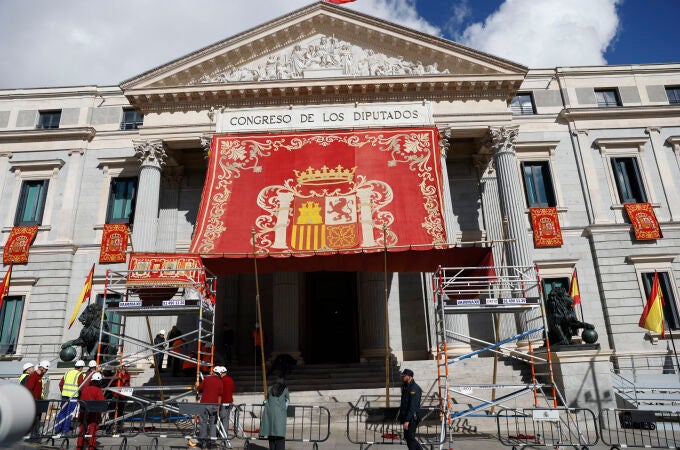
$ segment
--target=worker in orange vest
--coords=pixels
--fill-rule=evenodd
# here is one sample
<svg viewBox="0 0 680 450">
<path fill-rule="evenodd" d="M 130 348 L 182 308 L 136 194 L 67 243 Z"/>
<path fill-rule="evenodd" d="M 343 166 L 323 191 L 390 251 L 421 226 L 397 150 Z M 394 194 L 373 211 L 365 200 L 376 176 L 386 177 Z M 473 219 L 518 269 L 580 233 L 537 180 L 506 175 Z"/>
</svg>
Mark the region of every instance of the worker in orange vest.
<svg viewBox="0 0 680 450">
<path fill-rule="evenodd" d="M 262 362 L 261 354 L 263 343 L 263 334 L 260 333 L 259 323 L 255 323 L 255 327 L 252 333 L 253 345 L 254 346 L 255 364 L 256 366 L 260 366 Z"/>
</svg>

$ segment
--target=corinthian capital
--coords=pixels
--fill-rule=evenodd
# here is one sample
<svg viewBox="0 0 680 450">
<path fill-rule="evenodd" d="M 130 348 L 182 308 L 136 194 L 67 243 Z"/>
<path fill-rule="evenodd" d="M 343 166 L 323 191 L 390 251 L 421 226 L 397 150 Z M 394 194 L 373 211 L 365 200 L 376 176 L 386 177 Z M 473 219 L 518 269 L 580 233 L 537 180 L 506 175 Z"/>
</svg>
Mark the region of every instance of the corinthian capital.
<svg viewBox="0 0 680 450">
<path fill-rule="evenodd" d="M 453 133 L 451 128 L 439 128 L 439 143 L 443 158 L 446 158 L 450 149 L 451 139 L 453 137 Z"/>
<path fill-rule="evenodd" d="M 508 127 L 490 127 L 489 130 L 490 141 L 489 143 L 493 154 L 497 154 L 503 152 L 515 152 L 515 142 L 518 134 L 519 126 L 510 126 Z"/>
<path fill-rule="evenodd" d="M 212 138 L 212 135 L 202 135 L 200 138 L 200 143 L 203 150 L 204 158 L 208 159 L 210 155 L 210 150 Z"/>
<path fill-rule="evenodd" d="M 160 168 L 166 163 L 167 155 L 165 149 L 161 140 L 146 140 L 142 141 L 133 141 L 135 151 L 135 155 L 141 162 L 141 166 L 154 166 Z"/>
</svg>

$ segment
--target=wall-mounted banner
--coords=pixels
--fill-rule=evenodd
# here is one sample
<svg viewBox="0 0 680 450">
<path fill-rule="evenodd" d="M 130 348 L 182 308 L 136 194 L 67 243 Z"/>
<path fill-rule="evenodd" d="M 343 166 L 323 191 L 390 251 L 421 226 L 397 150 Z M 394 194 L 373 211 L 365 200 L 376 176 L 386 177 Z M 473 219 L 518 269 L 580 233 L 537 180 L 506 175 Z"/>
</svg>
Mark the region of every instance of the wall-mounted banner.
<svg viewBox="0 0 680 450">
<path fill-rule="evenodd" d="M 377 104 L 318 105 L 310 106 L 297 106 L 270 108 L 226 110 L 219 112 L 216 116 L 216 133 L 237 133 L 242 132 L 308 130 L 387 127 L 422 126 L 430 126 L 434 125 L 431 103 L 426 101 L 418 102 L 385 103 Z"/>
<path fill-rule="evenodd" d="M 367 250 L 382 251 L 384 247 L 408 249 L 414 246 L 438 247 L 448 243 L 443 219 L 441 161 L 438 130 L 434 128 L 403 128 L 395 129 L 295 133 L 272 135 L 215 136 L 212 141 L 211 155 L 194 237 L 190 251 L 208 258 L 241 256 L 253 253 L 253 243 L 260 255 L 279 255 L 323 253 L 354 253 Z M 251 229 L 255 234 L 254 244 Z"/>
</svg>

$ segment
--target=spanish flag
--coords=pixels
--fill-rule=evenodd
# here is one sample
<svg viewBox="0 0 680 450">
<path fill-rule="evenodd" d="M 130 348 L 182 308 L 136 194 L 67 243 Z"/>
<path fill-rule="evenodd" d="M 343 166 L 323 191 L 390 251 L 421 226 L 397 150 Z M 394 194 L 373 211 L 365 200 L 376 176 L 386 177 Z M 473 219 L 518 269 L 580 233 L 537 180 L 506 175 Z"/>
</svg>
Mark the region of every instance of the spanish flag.
<svg viewBox="0 0 680 450">
<path fill-rule="evenodd" d="M 661 290 L 657 271 L 655 273 L 652 288 L 648 299 L 639 322 L 639 326 L 661 335 L 662 338 L 665 337 L 663 308 L 664 302 L 663 295 Z"/>
<path fill-rule="evenodd" d="M 4 299 L 4 297 L 8 294 L 11 275 L 12 269 L 12 264 L 10 264 L 10 265 L 5 275 L 5 276 L 0 284 L 0 307 L 1 309 Z"/>
<path fill-rule="evenodd" d="M 82 305 L 86 298 L 89 299 L 91 295 L 91 291 L 93 280 L 93 276 L 95 265 L 93 264 L 88 276 L 82 289 L 81 293 L 69 322 L 68 329 L 70 329 L 77 317 Z"/>
<path fill-rule="evenodd" d="M 581 304 L 580 290 L 578 281 L 577 276 L 576 267 L 574 269 L 570 283 L 569 290 L 569 295 L 574 299 L 574 305 Z"/>
</svg>

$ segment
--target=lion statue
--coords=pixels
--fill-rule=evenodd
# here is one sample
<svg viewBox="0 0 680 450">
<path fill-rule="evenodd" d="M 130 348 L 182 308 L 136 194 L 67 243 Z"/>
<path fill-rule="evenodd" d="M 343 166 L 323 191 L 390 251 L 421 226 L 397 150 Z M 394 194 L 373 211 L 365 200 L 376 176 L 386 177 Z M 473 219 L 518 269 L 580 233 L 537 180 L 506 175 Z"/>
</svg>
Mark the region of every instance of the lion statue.
<svg viewBox="0 0 680 450">
<path fill-rule="evenodd" d="M 546 315 L 549 331 L 548 335 L 551 345 L 567 345 L 572 344 L 572 337 L 577 334 L 579 329 L 594 330 L 594 325 L 579 321 L 576 316 L 574 308 L 574 300 L 567 292 L 565 288 L 561 286 L 554 286 L 546 300 Z"/>
<path fill-rule="evenodd" d="M 78 338 L 66 342 L 62 345 L 62 349 L 72 346 L 81 346 L 81 354 L 80 358 L 86 361 L 96 359 L 99 340 L 102 311 L 102 306 L 95 304 L 89 304 L 77 319 L 83 325 Z M 109 336 L 102 332 L 102 343 L 100 355 L 107 355 L 109 352 Z M 108 323 L 105 318 L 104 325 L 104 331 L 109 331 Z"/>
</svg>

